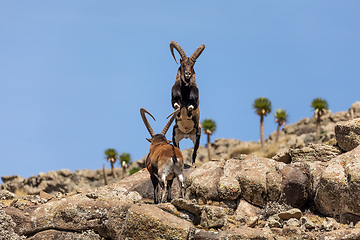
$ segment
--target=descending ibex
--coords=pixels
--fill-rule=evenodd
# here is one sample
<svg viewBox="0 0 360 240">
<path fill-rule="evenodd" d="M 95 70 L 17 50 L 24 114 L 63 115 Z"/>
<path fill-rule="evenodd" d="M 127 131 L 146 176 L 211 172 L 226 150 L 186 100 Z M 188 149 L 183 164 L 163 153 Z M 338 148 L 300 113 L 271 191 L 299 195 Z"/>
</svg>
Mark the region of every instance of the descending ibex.
<svg viewBox="0 0 360 240">
<path fill-rule="evenodd" d="M 171 99 L 173 108 L 181 111 L 177 114 L 173 131 L 173 142 L 176 147 L 179 147 L 179 141 L 185 138 L 190 138 L 194 144 L 192 159 L 192 164 L 195 163 L 196 156 L 200 141 L 201 131 L 201 126 L 199 121 L 200 117 L 200 112 L 198 107 L 199 103 L 199 91 L 197 87 L 194 66 L 196 60 L 201 54 L 205 48 L 204 43 L 194 51 L 190 58 L 186 56 L 185 52 L 177 42 L 171 40 L 170 49 L 173 57 L 178 64 L 174 54 L 174 47 L 180 55 L 180 66 L 177 73 L 175 82 L 172 88 Z"/>
<path fill-rule="evenodd" d="M 180 188 L 180 197 L 183 197 L 183 189 L 184 179 L 183 174 L 184 162 L 182 154 L 180 149 L 170 144 L 171 141 L 168 141 L 165 136 L 166 133 L 173 121 L 175 117 L 178 112 L 178 109 L 171 114 L 172 116 L 160 134 L 155 134 L 148 121 L 145 115 L 145 113 L 149 114 L 155 121 L 155 118 L 145 109 L 141 107 L 140 113 L 145 125 L 151 136 L 151 139 L 147 139 L 150 143 L 150 150 L 146 158 L 146 167 L 150 174 L 150 176 L 154 189 L 154 202 L 156 205 L 159 201 L 158 197 L 159 183 L 162 189 L 162 195 L 160 201 L 163 202 L 165 198 L 167 191 L 167 201 L 171 201 L 171 188 L 173 181 L 176 175 L 178 180 Z"/>
</svg>

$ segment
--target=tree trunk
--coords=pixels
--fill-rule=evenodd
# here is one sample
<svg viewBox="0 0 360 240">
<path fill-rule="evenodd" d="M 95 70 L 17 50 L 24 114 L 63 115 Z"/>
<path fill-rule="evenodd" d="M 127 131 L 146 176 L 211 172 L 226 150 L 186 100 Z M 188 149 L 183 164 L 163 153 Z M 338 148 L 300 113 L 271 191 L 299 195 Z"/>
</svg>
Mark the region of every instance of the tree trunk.
<svg viewBox="0 0 360 240">
<path fill-rule="evenodd" d="M 316 137 L 319 138 L 320 136 L 320 120 L 321 122 L 319 115 L 316 121 Z"/>
<path fill-rule="evenodd" d="M 276 135 L 276 137 L 275 141 L 278 142 L 280 133 L 281 124 L 279 123 L 278 123 Z"/>
<path fill-rule="evenodd" d="M 260 117 L 260 130 L 261 144 L 262 150 L 265 151 L 265 149 L 264 144 L 265 146 L 264 139 L 264 117 L 262 114 Z"/>
<path fill-rule="evenodd" d="M 105 166 L 105 164 L 103 164 L 103 172 L 105 185 L 108 185 L 108 180 L 106 171 Z"/>
<path fill-rule="evenodd" d="M 354 108 L 350 108 L 350 120 L 353 120 L 354 118 Z"/>
<path fill-rule="evenodd" d="M 207 144 L 208 156 L 208 160 L 211 161 L 211 156 L 210 151 L 211 147 L 210 138 L 210 134 L 207 134 Z"/>
<path fill-rule="evenodd" d="M 111 163 L 111 169 L 113 177 L 116 178 L 116 175 L 114 167 L 114 163 L 112 161 Z"/>
<path fill-rule="evenodd" d="M 125 165 L 123 166 L 122 167 L 122 172 L 123 170 L 122 177 L 123 178 L 127 177 L 126 176 L 126 165 Z"/>
</svg>

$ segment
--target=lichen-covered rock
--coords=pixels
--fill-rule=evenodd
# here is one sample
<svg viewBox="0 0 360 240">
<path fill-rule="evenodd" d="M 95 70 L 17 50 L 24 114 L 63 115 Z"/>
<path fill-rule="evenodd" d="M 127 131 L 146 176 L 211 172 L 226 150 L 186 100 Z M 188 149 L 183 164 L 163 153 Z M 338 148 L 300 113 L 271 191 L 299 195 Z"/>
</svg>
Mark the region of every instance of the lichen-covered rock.
<svg viewBox="0 0 360 240">
<path fill-rule="evenodd" d="M 219 195 L 218 189 L 220 178 L 223 174 L 223 168 L 225 163 L 221 161 L 212 161 L 206 163 L 200 168 L 196 168 L 187 178 L 185 183 L 187 188 L 186 191 L 186 196 L 191 198 L 191 195 L 195 195 L 199 198 L 206 200 L 204 201 L 211 200 L 220 200 Z"/>
<path fill-rule="evenodd" d="M 335 127 L 335 133 L 337 142 L 340 148 L 344 150 L 345 151 L 349 151 L 357 147 L 360 143 L 360 118 L 358 118 L 348 121 L 338 122 Z"/>
<path fill-rule="evenodd" d="M 218 190 L 219 196 L 221 199 L 228 200 L 232 200 L 236 199 L 240 196 L 241 192 L 241 190 L 239 182 L 234 178 L 226 177 L 227 176 L 222 176 L 220 179 L 218 186 Z"/>
<path fill-rule="evenodd" d="M 124 229 L 122 233 L 122 238 L 117 239 L 177 239 L 186 239 L 189 234 L 189 231 L 195 226 L 187 221 L 177 217 L 169 213 L 164 211 L 153 205 L 145 204 L 134 204 L 128 211 L 127 216 L 125 222 Z"/>
<path fill-rule="evenodd" d="M 320 179 L 317 192 L 314 201 L 318 210 L 325 215 L 335 217 L 340 217 L 340 222 L 349 221 L 353 221 L 351 216 L 354 216 L 358 220 L 356 216 L 360 215 L 360 198 L 359 194 L 360 188 L 360 146 L 353 150 L 339 156 L 331 161 L 330 163 L 323 172 Z"/>
<path fill-rule="evenodd" d="M 204 206 L 202 210 L 201 216 L 200 225 L 206 228 L 220 228 L 228 225 L 228 218 L 226 212 L 223 207 L 209 206 Z"/>
<path fill-rule="evenodd" d="M 234 215 L 235 215 L 237 221 L 243 222 L 246 223 L 248 222 L 250 218 L 258 216 L 261 209 L 251 204 L 244 200 L 240 200 L 240 201 Z"/>
<path fill-rule="evenodd" d="M 47 239 L 57 239 L 76 240 L 80 240 L 78 239 L 85 240 L 106 240 L 104 239 L 106 238 L 102 237 L 93 230 L 88 230 L 80 233 L 76 232 L 70 232 L 51 229 L 50 230 L 46 230 L 35 234 L 34 236 L 28 238 L 26 238 L 30 240 Z"/>
<path fill-rule="evenodd" d="M 16 240 L 21 239 L 25 239 L 25 237 L 20 237 L 14 230 L 16 226 L 16 225 L 10 216 L 6 214 L 3 210 L 0 210 L 0 239 L 12 239 Z"/>
<path fill-rule="evenodd" d="M 308 200 L 311 184 L 309 171 L 300 165 L 292 164 L 284 166 L 281 170 L 282 176 L 282 184 L 281 182 L 282 190 L 282 197 L 285 202 L 289 205 L 293 207 L 299 208 L 303 207 Z"/>
<path fill-rule="evenodd" d="M 242 197 L 249 202 L 255 205 L 260 206 L 264 206 L 266 202 L 267 194 L 266 177 L 266 173 L 271 169 L 275 167 L 276 161 L 264 158 L 253 156 L 247 156 L 246 158 L 240 161 L 241 167 L 236 173 L 237 180 L 239 181 L 242 192 Z"/>
<path fill-rule="evenodd" d="M 338 147 L 326 145 L 324 144 L 309 144 L 309 145 L 303 148 L 297 149 L 289 149 L 289 154 L 291 158 L 291 162 L 299 162 L 312 161 L 310 162 L 318 161 L 327 162 L 334 158 L 342 153 L 342 152 Z"/>
<path fill-rule="evenodd" d="M 292 218 L 295 218 L 299 220 L 302 216 L 302 213 L 300 209 L 299 209 L 294 208 L 280 213 L 278 215 L 280 219 L 284 220 L 288 220 Z"/>
</svg>

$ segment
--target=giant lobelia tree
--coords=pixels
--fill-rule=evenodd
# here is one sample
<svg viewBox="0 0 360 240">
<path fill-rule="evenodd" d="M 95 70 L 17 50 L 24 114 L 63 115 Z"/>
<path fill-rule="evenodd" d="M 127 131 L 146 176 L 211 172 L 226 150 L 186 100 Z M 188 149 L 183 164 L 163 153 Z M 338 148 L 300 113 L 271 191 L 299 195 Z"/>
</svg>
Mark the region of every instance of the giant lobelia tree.
<svg viewBox="0 0 360 240">
<path fill-rule="evenodd" d="M 255 109 L 255 113 L 260 116 L 260 130 L 261 146 L 264 152 L 265 149 L 264 136 L 264 116 L 267 116 L 271 111 L 271 101 L 268 99 L 264 97 L 258 97 L 253 103 L 253 108 Z"/>
<path fill-rule="evenodd" d="M 206 119 L 201 123 L 203 131 L 207 136 L 207 141 L 208 157 L 209 161 L 211 160 L 211 156 L 210 152 L 211 146 L 210 137 L 216 129 L 216 125 L 215 121 L 214 121 L 210 119 Z"/>
<path fill-rule="evenodd" d="M 316 136 L 319 137 L 320 135 L 320 126 L 322 118 L 322 117 L 326 112 L 328 109 L 328 104 L 326 100 L 321 98 L 317 98 L 312 101 L 311 106 L 313 108 L 314 112 L 314 117 L 316 117 Z"/>
</svg>

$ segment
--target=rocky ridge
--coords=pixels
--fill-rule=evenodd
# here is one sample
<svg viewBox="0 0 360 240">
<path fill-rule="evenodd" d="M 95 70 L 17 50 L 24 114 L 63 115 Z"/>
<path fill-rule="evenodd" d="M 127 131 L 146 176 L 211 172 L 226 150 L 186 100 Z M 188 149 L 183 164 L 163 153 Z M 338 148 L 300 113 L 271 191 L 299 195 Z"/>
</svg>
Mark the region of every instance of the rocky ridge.
<svg viewBox="0 0 360 240">
<path fill-rule="evenodd" d="M 360 199 L 358 195 L 360 183 L 360 107 L 351 112 L 357 118 L 350 120 L 350 113 L 346 112 L 334 114 L 330 113 L 324 118 L 321 139 L 313 138 L 314 123 L 313 119 L 306 119 L 284 128 L 281 134 L 280 144 L 274 144 L 273 135 L 266 140 L 267 147 L 277 147 L 275 156 L 269 157 L 253 155 L 233 140 L 217 140 L 212 146 L 214 161 L 204 161 L 202 165 L 195 168 L 187 166 L 184 170 L 186 181 L 186 195 L 184 199 L 175 198 L 171 203 L 152 204 L 152 186 L 148 172 L 144 169 L 119 181 L 106 186 L 64 189 L 60 191 L 46 191 L 38 186 L 45 187 L 40 177 L 36 182 L 38 189 L 31 195 L 20 197 L 14 194 L 16 186 L 24 187 L 18 182 L 12 185 L 10 179 L 1 185 L 0 198 L 0 239 L 189 239 L 360 239 Z M 173 196 L 178 196 L 179 190 L 175 180 L 173 186 Z M 249 148 L 256 148 L 256 143 L 243 143 Z"/>
</svg>

